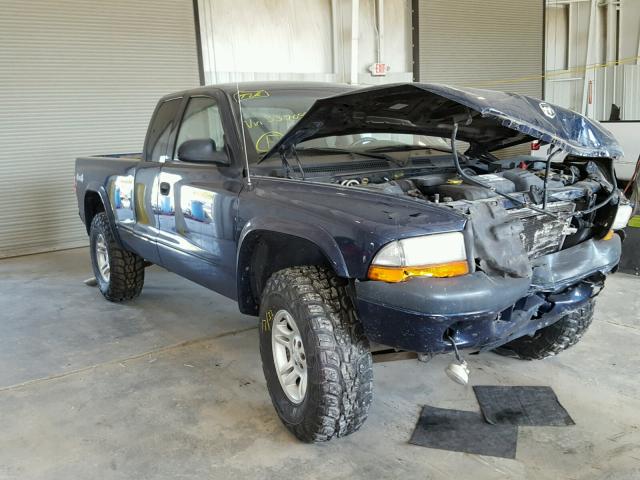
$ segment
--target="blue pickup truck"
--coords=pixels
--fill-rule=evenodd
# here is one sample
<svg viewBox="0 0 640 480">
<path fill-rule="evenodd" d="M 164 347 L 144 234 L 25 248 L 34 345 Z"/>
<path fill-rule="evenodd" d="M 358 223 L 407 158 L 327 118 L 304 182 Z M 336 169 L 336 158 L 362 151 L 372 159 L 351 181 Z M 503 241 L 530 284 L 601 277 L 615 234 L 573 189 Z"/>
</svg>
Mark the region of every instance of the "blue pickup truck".
<svg viewBox="0 0 640 480">
<path fill-rule="evenodd" d="M 617 188 L 613 161 L 623 153 L 613 136 L 599 124 L 569 110 L 521 95 L 432 84 L 399 84 L 358 89 L 346 85 L 297 82 L 214 85 L 167 95 L 156 106 L 141 154 L 77 158 L 75 179 L 79 213 L 90 237 L 90 254 L 99 289 L 107 300 L 118 302 L 138 297 L 143 287 L 145 264 L 158 265 L 237 301 L 241 312 L 258 317 L 261 357 L 269 393 L 281 421 L 302 441 L 321 441 L 355 432 L 365 421 L 372 398 L 372 359 L 369 342 L 427 355 L 463 350 L 491 350 L 525 359 L 540 359 L 560 352 L 578 341 L 591 322 L 595 298 L 620 260 L 622 230 L 632 209 Z M 516 148 L 535 140 L 552 145 L 547 159 L 519 154 Z"/>
</svg>

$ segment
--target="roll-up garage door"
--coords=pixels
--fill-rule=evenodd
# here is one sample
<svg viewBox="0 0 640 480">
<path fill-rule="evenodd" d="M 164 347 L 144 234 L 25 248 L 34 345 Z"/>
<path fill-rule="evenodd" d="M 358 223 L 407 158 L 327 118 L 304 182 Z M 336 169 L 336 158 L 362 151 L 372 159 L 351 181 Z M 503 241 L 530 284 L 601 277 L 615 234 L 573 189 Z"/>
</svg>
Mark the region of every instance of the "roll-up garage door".
<svg viewBox="0 0 640 480">
<path fill-rule="evenodd" d="M 192 0 L 155 0 L 151 3 L 126 0 L 3 0 L 0 18 L 0 257 L 39 252 L 85 245 L 87 241 L 86 233 L 78 217 L 73 187 L 74 161 L 77 156 L 141 151 L 149 118 L 159 97 L 170 92 L 198 86 L 199 79 L 193 4 Z"/>
<path fill-rule="evenodd" d="M 414 0 L 414 73 L 418 81 L 434 82 L 516 92 L 542 98 L 544 24 L 544 0 Z"/>
</svg>

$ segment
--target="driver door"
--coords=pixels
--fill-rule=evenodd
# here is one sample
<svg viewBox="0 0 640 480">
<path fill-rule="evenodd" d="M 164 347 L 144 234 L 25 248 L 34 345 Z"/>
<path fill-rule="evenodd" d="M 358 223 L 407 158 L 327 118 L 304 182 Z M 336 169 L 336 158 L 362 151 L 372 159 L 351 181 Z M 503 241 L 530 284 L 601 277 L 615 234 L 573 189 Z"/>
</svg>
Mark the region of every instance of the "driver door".
<svg viewBox="0 0 640 480">
<path fill-rule="evenodd" d="M 162 264 L 170 270 L 227 296 L 235 299 L 236 291 L 235 270 L 236 250 L 234 237 L 238 197 L 243 184 L 242 169 L 235 163 L 225 142 L 232 127 L 226 114 L 226 103 L 216 96 L 192 96 L 188 101 L 175 136 L 175 141 L 166 161 L 161 168 L 159 179 L 159 225 L 158 246 Z M 180 146 L 191 140 L 211 140 L 220 159 L 227 159 L 228 163 L 201 163 L 179 158 Z"/>
</svg>

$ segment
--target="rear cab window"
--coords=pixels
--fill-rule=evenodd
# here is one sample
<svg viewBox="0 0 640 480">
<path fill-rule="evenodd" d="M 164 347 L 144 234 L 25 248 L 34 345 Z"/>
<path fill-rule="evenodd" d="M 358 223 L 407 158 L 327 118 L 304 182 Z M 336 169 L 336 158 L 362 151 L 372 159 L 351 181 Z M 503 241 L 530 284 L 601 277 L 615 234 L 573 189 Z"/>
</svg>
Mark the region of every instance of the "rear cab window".
<svg viewBox="0 0 640 480">
<path fill-rule="evenodd" d="M 172 126 L 182 101 L 182 97 L 178 97 L 163 102 L 158 106 L 151 122 L 147 138 L 147 142 L 145 150 L 145 160 L 155 162 L 164 162 L 167 158 L 167 152 Z"/>
</svg>

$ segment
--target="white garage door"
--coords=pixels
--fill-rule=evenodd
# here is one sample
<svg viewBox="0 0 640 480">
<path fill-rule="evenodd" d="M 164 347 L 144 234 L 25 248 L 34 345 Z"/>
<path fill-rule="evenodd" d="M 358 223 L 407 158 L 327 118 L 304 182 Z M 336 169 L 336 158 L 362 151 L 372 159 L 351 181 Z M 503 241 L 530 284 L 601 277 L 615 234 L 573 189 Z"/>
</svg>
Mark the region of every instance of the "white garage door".
<svg viewBox="0 0 640 480">
<path fill-rule="evenodd" d="M 86 233 L 78 217 L 73 187 L 74 159 L 79 156 L 117 152 L 141 152 L 148 121 L 158 97 L 171 92 L 197 86 L 199 81 L 193 6 L 192 0 L 155 0 L 151 2 L 124 0 L 89 1 L 85 0 L 3 0 L 0 18 L 0 257 L 80 246 L 87 243 Z"/>
<path fill-rule="evenodd" d="M 544 33 L 544 0 L 455 0 L 414 0 L 414 62 L 414 71 L 419 81 L 445 83 L 521 93 L 542 98 L 542 88 Z"/>
<path fill-rule="evenodd" d="M 414 50 L 414 75 L 418 81 L 431 82 L 514 92 L 543 98 L 544 0 L 455 0 L 413 0 Z M 529 145 L 525 144 L 495 152 L 501 158 L 529 153 Z"/>
</svg>

